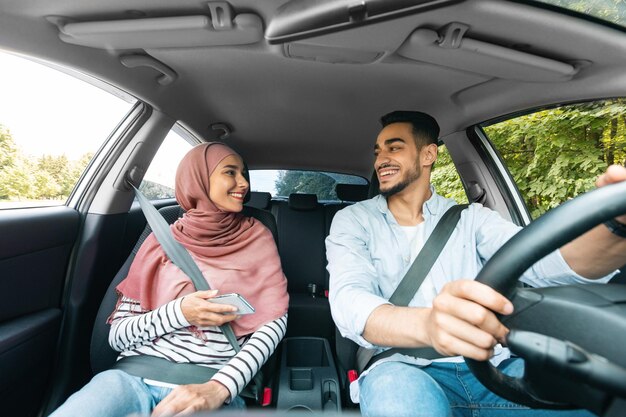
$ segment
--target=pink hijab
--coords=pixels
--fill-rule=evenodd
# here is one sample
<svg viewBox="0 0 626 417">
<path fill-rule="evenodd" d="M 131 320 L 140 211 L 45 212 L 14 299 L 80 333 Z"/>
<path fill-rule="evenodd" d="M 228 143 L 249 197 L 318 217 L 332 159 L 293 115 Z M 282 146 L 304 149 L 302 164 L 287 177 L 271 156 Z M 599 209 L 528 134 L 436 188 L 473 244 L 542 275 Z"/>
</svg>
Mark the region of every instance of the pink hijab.
<svg viewBox="0 0 626 417">
<path fill-rule="evenodd" d="M 214 142 L 197 145 L 182 159 L 177 170 L 175 187 L 177 200 L 186 213 L 171 226 L 172 234 L 190 253 L 200 268 L 210 287 L 219 290 L 219 295 L 235 292 L 244 296 L 257 311 L 253 314 L 243 316 L 230 323 L 237 336 L 252 333 L 265 324 L 282 316 L 287 312 L 288 304 L 287 285 L 274 239 L 270 231 L 254 218 L 249 218 L 237 213 L 221 211 L 209 198 L 209 178 L 219 163 L 228 155 L 239 155 L 224 144 Z M 116 289 L 125 296 L 139 301 L 143 309 L 152 310 L 172 300 L 196 291 L 190 279 L 169 260 L 152 233 L 140 248 L 124 281 Z"/>
</svg>

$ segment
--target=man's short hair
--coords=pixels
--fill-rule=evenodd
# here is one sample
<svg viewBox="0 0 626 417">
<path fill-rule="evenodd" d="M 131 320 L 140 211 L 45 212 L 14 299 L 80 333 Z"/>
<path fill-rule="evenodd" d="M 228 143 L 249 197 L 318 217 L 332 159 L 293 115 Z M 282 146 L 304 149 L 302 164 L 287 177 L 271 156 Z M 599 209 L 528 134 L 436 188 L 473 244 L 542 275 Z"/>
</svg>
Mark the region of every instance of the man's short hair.
<svg viewBox="0 0 626 417">
<path fill-rule="evenodd" d="M 437 145 L 439 136 L 440 128 L 436 120 L 431 116 L 425 113 L 416 111 L 394 111 L 381 117 L 380 121 L 383 127 L 387 126 L 394 123 L 410 123 L 412 126 L 412 132 L 416 142 L 418 149 L 424 146 L 431 144 Z"/>
</svg>

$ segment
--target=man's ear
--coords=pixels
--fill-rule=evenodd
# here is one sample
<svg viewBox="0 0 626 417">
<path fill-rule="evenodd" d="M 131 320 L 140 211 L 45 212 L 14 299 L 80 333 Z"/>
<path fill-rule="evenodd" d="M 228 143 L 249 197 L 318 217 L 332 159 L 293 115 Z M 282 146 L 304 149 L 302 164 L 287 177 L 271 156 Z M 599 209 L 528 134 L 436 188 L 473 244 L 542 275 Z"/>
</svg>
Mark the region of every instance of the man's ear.
<svg viewBox="0 0 626 417">
<path fill-rule="evenodd" d="M 435 162 L 437 158 L 438 154 L 438 146 L 435 144 L 430 144 L 423 147 L 421 152 L 422 156 L 422 161 L 423 165 L 428 166 L 432 166 Z"/>
</svg>

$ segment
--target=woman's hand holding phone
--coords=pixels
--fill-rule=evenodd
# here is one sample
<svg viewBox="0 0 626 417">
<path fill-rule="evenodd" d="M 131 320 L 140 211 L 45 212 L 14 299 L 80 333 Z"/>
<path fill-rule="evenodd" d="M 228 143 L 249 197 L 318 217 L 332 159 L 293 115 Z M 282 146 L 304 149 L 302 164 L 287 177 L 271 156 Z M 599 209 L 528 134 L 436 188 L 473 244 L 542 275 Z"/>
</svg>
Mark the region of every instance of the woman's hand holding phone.
<svg viewBox="0 0 626 417">
<path fill-rule="evenodd" d="M 210 299 L 216 296 L 218 292 L 217 290 L 209 290 L 207 291 L 198 291 L 184 297 L 181 303 L 181 309 L 185 317 L 189 323 L 198 327 L 219 326 L 238 318 L 237 312 L 237 308 L 231 305 L 214 303 L 210 302 Z"/>
</svg>

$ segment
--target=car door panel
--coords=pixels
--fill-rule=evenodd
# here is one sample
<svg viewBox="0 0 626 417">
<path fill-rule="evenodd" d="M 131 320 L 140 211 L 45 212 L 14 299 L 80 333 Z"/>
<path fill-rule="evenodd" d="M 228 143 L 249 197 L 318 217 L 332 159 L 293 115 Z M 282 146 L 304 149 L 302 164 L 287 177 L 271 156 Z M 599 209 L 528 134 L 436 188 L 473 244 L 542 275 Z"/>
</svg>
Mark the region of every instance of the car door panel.
<svg viewBox="0 0 626 417">
<path fill-rule="evenodd" d="M 29 416 L 37 412 L 53 360 L 61 323 L 61 298 L 70 256 L 78 231 L 80 216 L 75 210 L 62 206 L 57 207 L 8 210 L 0 211 L 0 401 L 3 405 L 3 415 Z"/>
<path fill-rule="evenodd" d="M 72 266 L 71 285 L 66 295 L 67 299 L 64 308 L 63 324 L 55 367 L 52 378 L 54 382 L 45 401 L 44 413 L 52 412 L 72 393 L 87 383 L 93 375 L 89 356 L 92 331 L 97 312 L 105 292 L 110 282 L 126 260 L 145 226 L 146 221 L 138 203 L 133 205 L 127 213 L 112 214 L 108 215 L 90 214 L 85 215 L 79 239 L 76 244 L 75 255 L 76 261 Z M 176 204 L 176 199 L 164 199 L 152 202 L 157 209 L 166 206 Z"/>
<path fill-rule="evenodd" d="M 57 340 L 61 319 L 61 309 L 46 309 L 46 310 L 26 315 L 9 321 L 0 325 L 0 401 L 3 405 L 3 416 L 32 416 L 38 411 L 50 371 L 50 367 Z"/>
</svg>

